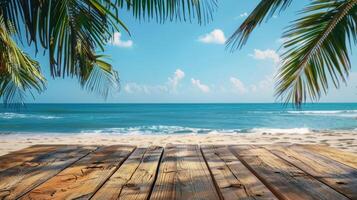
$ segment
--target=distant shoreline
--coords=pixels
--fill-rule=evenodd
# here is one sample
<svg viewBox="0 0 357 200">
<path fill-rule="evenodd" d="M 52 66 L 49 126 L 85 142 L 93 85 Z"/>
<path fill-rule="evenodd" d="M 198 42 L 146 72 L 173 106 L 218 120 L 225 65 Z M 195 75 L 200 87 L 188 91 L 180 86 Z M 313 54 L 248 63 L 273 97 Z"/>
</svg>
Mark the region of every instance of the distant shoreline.
<svg viewBox="0 0 357 200">
<path fill-rule="evenodd" d="M 58 104 L 67 105 L 65 104 L 74 105 L 97 105 L 95 104 L 102 105 L 111 105 L 115 104 L 132 105 L 134 104 L 153 105 L 159 104 L 164 105 L 171 105 L 180 104 L 185 105 L 187 104 L 192 105 L 199 104 L 197 105 L 203 104 L 201 105 L 208 104 L 277 104 L 293 106 L 294 104 L 290 103 L 286 104 L 283 102 L 87 102 L 83 103 L 79 102 L 63 102 L 65 103 L 57 102 L 34 102 L 30 103 L 25 103 L 24 106 L 29 105 L 39 105 L 43 104 L 48 105 L 54 105 Z M 307 105 L 326 104 L 357 104 L 357 102 L 308 102 L 301 105 Z M 1 103 L 0 102 L 0 106 L 6 107 L 5 104 Z"/>
</svg>

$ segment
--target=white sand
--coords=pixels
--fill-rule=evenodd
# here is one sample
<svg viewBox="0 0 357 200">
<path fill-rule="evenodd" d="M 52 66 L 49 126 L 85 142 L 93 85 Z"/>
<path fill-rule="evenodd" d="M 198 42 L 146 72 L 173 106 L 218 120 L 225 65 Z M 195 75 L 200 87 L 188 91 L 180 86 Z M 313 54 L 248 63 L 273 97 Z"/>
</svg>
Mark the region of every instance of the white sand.
<svg viewBox="0 0 357 200">
<path fill-rule="evenodd" d="M 0 155 L 1 155 L 33 145 L 38 144 L 75 144 L 88 145 L 92 144 L 97 145 L 128 144 L 140 146 L 158 145 L 163 146 L 168 143 L 180 144 L 184 143 L 189 144 L 291 144 L 295 143 L 302 144 L 320 144 L 332 146 L 341 149 L 352 152 L 357 153 L 357 132 L 325 132 L 323 133 L 250 133 L 230 134 L 182 135 L 121 135 L 99 134 L 36 134 L 8 134 L 10 135 L 0 134 Z"/>
</svg>

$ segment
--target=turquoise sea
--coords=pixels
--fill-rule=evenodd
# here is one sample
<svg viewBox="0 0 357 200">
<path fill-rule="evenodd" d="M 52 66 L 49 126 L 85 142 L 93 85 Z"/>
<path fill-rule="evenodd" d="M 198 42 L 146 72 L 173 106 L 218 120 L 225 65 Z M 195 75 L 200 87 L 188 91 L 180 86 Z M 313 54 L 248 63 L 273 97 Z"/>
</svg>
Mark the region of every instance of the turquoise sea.
<svg viewBox="0 0 357 200">
<path fill-rule="evenodd" d="M 0 107 L 0 134 L 53 133 L 63 133 L 67 134 L 80 133 L 119 134 L 195 134 L 228 133 L 273 132 L 282 132 L 295 133 L 313 131 L 334 131 L 338 130 L 353 131 L 357 130 L 357 103 L 320 103 L 316 104 L 305 104 L 301 110 L 292 109 L 293 107 L 280 104 L 29 104 L 19 109 Z"/>
</svg>

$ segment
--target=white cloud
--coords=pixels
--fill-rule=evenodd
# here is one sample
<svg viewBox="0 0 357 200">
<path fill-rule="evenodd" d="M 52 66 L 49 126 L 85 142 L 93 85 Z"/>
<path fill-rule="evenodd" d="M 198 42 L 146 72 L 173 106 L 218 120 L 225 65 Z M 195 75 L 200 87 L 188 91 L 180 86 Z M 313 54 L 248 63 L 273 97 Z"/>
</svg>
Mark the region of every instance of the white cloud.
<svg viewBox="0 0 357 200">
<path fill-rule="evenodd" d="M 153 94 L 164 93 L 168 91 L 168 90 L 167 86 L 163 85 L 150 85 L 140 84 L 133 82 L 125 84 L 124 89 L 125 92 L 129 94 Z"/>
<path fill-rule="evenodd" d="M 124 91 L 130 94 L 139 93 L 149 94 L 162 90 L 161 86 L 152 86 L 141 84 L 139 84 L 134 82 L 132 83 L 127 83 L 124 87 Z"/>
<path fill-rule="evenodd" d="M 266 50 L 254 49 L 254 54 L 250 54 L 250 57 L 251 55 L 254 59 L 261 60 L 265 60 L 269 59 L 273 60 L 276 64 L 280 62 L 280 58 L 276 51 L 275 50 L 267 49 Z"/>
<path fill-rule="evenodd" d="M 273 93 L 274 85 L 274 83 L 273 76 L 267 76 L 262 80 L 261 80 L 255 84 L 249 85 L 250 91 L 254 92 L 265 93 L 263 92 Z"/>
<path fill-rule="evenodd" d="M 230 77 L 230 79 L 229 79 L 233 87 L 232 93 L 233 92 L 237 92 L 241 94 L 246 94 L 250 93 L 250 94 L 254 93 L 260 95 L 258 94 L 270 93 L 268 94 L 272 93 L 273 87 L 273 76 L 266 76 L 265 78 L 259 81 L 254 84 L 245 85 L 239 78 L 234 77 Z"/>
<path fill-rule="evenodd" d="M 236 90 L 240 93 L 246 93 L 248 90 L 241 80 L 238 80 L 240 79 L 234 77 L 230 77 L 230 81 L 233 85 Z"/>
<path fill-rule="evenodd" d="M 238 15 L 239 16 L 234 17 L 234 20 L 238 20 L 244 18 L 245 18 L 249 15 L 247 14 L 249 13 L 245 12 Z"/>
<path fill-rule="evenodd" d="M 211 92 L 210 91 L 210 90 L 209 86 L 206 85 L 201 83 L 200 80 L 199 80 L 192 78 L 191 80 L 192 84 L 196 87 L 201 91 L 205 93 Z"/>
<path fill-rule="evenodd" d="M 123 41 L 121 38 L 121 33 L 117 32 L 115 32 L 112 39 L 109 41 L 109 45 L 110 44 L 114 46 L 116 46 L 126 48 L 132 47 L 133 43 L 133 41 L 131 40 Z"/>
<path fill-rule="evenodd" d="M 199 37 L 198 40 L 201 42 L 206 43 L 223 44 L 225 43 L 226 39 L 224 33 L 221 29 L 215 29 L 211 32 L 206 34 Z"/>
<path fill-rule="evenodd" d="M 238 16 L 241 18 L 249 16 L 248 15 L 248 13 L 246 12 L 242 13 Z"/>
<path fill-rule="evenodd" d="M 179 85 L 181 80 L 185 77 L 185 72 L 180 69 L 176 69 L 173 76 L 168 78 L 168 82 L 162 84 L 154 85 L 139 84 L 134 82 L 129 83 L 125 84 L 124 89 L 125 92 L 130 94 L 141 93 L 148 94 L 157 93 L 161 93 L 176 92 L 177 88 Z"/>
<path fill-rule="evenodd" d="M 173 77 L 169 77 L 168 80 L 168 84 L 173 91 L 177 91 L 176 90 L 181 80 L 185 77 L 185 72 L 180 69 L 176 69 L 176 70 Z"/>
</svg>

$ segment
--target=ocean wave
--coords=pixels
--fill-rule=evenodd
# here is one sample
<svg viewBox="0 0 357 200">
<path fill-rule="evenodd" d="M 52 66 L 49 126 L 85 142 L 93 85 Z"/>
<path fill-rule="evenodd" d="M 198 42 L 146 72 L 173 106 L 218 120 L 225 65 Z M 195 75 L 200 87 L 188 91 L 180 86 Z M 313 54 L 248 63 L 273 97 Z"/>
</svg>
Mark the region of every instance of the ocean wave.
<svg viewBox="0 0 357 200">
<path fill-rule="evenodd" d="M 140 126 L 136 127 L 116 128 L 108 128 L 97 130 L 84 130 L 80 133 L 97 134 L 111 134 L 134 135 L 156 135 L 179 134 L 241 134 L 248 133 L 246 134 L 253 133 L 286 133 L 290 134 L 295 133 L 309 133 L 314 131 L 308 128 L 285 128 L 287 129 L 279 128 L 263 128 L 241 129 L 215 129 L 195 128 L 176 126 L 165 126 L 160 125 L 156 126 Z"/>
<path fill-rule="evenodd" d="M 46 119 L 56 119 L 61 118 L 61 117 L 46 115 L 38 115 L 30 114 L 14 113 L 10 112 L 6 112 L 4 113 L 0 113 L 0 119 L 22 119 L 29 118 Z"/>
<path fill-rule="evenodd" d="M 115 128 L 107 128 L 96 130 L 82 130 L 81 133 L 96 133 L 103 134 L 101 133 L 108 134 L 131 134 L 129 135 L 136 134 L 153 135 L 178 134 L 211 134 L 234 133 L 238 133 L 242 130 L 238 129 L 231 129 L 227 130 L 223 129 L 217 130 L 216 129 L 198 128 L 185 127 L 177 126 L 170 126 L 158 125 L 156 126 L 139 126 L 135 127 Z"/>
<path fill-rule="evenodd" d="M 357 110 L 309 110 L 307 111 L 287 111 L 287 113 L 292 114 L 312 115 L 323 116 L 327 116 L 344 117 L 348 117 L 357 118 Z"/>
<path fill-rule="evenodd" d="M 258 134 L 265 133 L 283 133 L 294 134 L 292 133 L 302 134 L 307 133 L 314 132 L 314 131 L 308 128 L 285 128 L 287 129 L 279 128 L 254 128 L 249 130 L 246 132 L 253 133 L 260 133 Z"/>
</svg>

